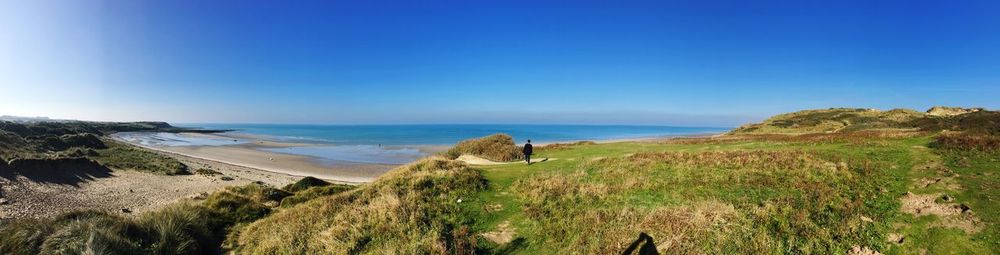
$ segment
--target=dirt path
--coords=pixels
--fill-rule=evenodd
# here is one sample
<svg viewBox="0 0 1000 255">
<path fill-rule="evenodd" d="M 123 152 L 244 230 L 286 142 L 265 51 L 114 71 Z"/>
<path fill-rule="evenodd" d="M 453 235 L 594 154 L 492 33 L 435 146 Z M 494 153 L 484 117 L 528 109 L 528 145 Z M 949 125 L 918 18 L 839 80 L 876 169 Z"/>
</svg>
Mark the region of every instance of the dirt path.
<svg viewBox="0 0 1000 255">
<path fill-rule="evenodd" d="M 924 227 L 935 227 L 952 228 L 961 230 L 970 235 L 977 233 L 981 230 L 981 221 L 968 205 L 952 197 L 963 188 L 955 178 L 959 176 L 945 166 L 942 159 L 930 149 L 924 146 L 914 146 L 911 151 L 914 162 L 910 173 L 912 183 L 907 192 L 900 197 L 901 212 L 917 217 L 934 216 L 938 219 Z M 890 233 L 887 241 L 901 245 L 905 244 L 906 236 L 899 233 Z M 901 231 L 901 226 L 897 226 L 897 231 Z"/>
<path fill-rule="evenodd" d="M 459 156 L 456 160 L 464 162 L 471 165 L 496 165 L 519 164 L 523 164 L 523 161 L 505 162 L 497 162 L 486 159 L 472 155 L 466 154 Z M 538 158 L 536 159 L 532 159 L 531 162 L 532 164 L 537 163 L 544 162 L 552 160 L 556 160 L 558 158 Z"/>
</svg>

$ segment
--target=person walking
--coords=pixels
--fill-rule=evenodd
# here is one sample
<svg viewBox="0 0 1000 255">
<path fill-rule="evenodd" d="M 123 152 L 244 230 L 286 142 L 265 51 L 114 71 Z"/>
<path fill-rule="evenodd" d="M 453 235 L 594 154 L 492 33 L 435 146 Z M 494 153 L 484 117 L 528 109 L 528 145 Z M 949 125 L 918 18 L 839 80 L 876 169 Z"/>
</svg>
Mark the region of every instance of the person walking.
<svg viewBox="0 0 1000 255">
<path fill-rule="evenodd" d="M 525 159 L 526 163 L 530 165 L 531 161 L 530 162 L 530 157 L 533 151 L 532 145 L 531 144 L 531 140 L 527 140 L 527 142 L 524 146 L 522 151 L 525 157 Z"/>
</svg>

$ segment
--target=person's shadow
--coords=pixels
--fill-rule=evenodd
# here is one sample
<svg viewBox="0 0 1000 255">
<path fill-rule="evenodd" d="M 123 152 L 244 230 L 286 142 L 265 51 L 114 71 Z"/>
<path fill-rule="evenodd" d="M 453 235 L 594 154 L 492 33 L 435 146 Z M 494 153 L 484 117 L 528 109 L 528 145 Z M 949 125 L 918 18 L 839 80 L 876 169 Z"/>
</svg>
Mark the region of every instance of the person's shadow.
<svg viewBox="0 0 1000 255">
<path fill-rule="evenodd" d="M 656 248 L 655 243 L 652 237 L 643 232 L 641 232 L 638 239 L 631 243 L 625 250 L 622 254 L 625 255 L 639 254 L 640 255 L 659 255 Z M 638 249 L 638 253 L 635 253 L 636 249 Z"/>
</svg>

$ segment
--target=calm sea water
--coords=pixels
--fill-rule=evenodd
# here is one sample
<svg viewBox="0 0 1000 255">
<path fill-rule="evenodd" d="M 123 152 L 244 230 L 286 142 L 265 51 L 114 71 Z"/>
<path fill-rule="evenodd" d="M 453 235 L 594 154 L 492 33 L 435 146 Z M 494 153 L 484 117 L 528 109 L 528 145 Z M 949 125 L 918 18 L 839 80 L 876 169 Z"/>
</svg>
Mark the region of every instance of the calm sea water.
<svg viewBox="0 0 1000 255">
<path fill-rule="evenodd" d="M 257 148 L 266 151 L 309 156 L 326 163 L 335 164 L 346 162 L 357 163 L 402 164 L 424 157 L 429 153 L 426 146 L 443 145 L 450 145 L 466 139 L 484 136 L 496 133 L 506 133 L 512 135 L 519 145 L 529 138 L 535 143 L 638 138 L 706 134 L 725 132 L 730 128 L 710 127 L 630 126 L 543 125 L 288 125 L 266 124 L 183 124 L 177 126 L 213 129 L 229 129 L 236 133 L 267 136 L 270 140 L 311 143 L 315 145 L 274 148 Z M 161 133 L 128 132 L 114 135 L 120 139 L 150 146 L 225 146 L 252 143 L 253 139 L 218 138 Z"/>
<path fill-rule="evenodd" d="M 238 133 L 265 135 L 281 139 L 296 141 L 306 141 L 342 145 L 450 145 L 465 139 L 479 137 L 497 133 L 505 133 L 511 135 L 520 143 L 528 139 L 539 143 L 587 140 L 604 140 L 720 133 L 732 129 L 724 127 L 683 127 L 661 126 L 589 125 L 416 125 L 297 125 L 275 124 L 184 124 L 178 126 L 214 129 L 231 129 Z"/>
</svg>

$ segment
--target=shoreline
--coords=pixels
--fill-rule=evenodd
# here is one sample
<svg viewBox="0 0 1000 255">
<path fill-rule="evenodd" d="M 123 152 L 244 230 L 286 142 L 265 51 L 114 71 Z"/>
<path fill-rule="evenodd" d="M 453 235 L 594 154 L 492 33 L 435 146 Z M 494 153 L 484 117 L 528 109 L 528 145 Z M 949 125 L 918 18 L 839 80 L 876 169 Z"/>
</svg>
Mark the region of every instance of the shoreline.
<svg viewBox="0 0 1000 255">
<path fill-rule="evenodd" d="M 244 146 L 237 147 L 233 146 L 172 146 L 168 148 L 145 145 L 124 140 L 117 137 L 111 137 L 116 141 L 170 155 L 174 155 L 215 162 L 235 166 L 250 168 L 271 173 L 300 177 L 309 176 L 341 184 L 357 185 L 372 181 L 374 177 L 335 175 L 299 170 L 291 170 L 292 168 L 305 166 L 310 169 L 317 170 L 326 168 L 315 162 L 316 159 L 307 156 L 274 152 L 268 152 Z M 256 162 L 240 162 L 236 160 L 220 158 L 219 153 L 241 154 L 245 156 L 262 157 L 281 160 L 269 166 Z M 397 165 L 356 163 L 356 165 L 376 165 L 389 171 Z M 272 144 L 267 147 L 280 148 L 291 146 Z M 213 152 L 198 154 L 197 150 L 217 150 Z M 212 153 L 217 157 L 211 157 Z"/>
<path fill-rule="evenodd" d="M 555 144 L 563 144 L 580 142 L 589 141 L 600 144 L 627 142 L 656 142 L 674 139 L 695 138 L 706 138 L 718 136 L 725 133 L 698 133 L 696 134 L 668 135 L 658 136 L 652 136 L 629 138 L 613 138 L 609 139 L 581 140 L 571 140 L 565 141 L 533 143 L 536 146 L 543 146 Z"/>
<path fill-rule="evenodd" d="M 170 155 L 175 155 L 216 162 L 229 165 L 250 168 L 272 173 L 301 177 L 309 176 L 337 183 L 355 185 L 370 182 L 387 172 L 399 166 L 446 150 L 454 145 L 387 145 L 379 148 L 396 149 L 415 149 L 425 155 L 399 164 L 361 162 L 344 160 L 337 160 L 304 154 L 281 152 L 274 149 L 332 146 L 350 146 L 348 145 L 334 145 L 318 143 L 289 142 L 265 135 L 224 133 L 178 133 L 178 135 L 195 138 L 225 140 L 233 139 L 234 144 L 218 145 L 160 146 L 144 144 L 112 135 L 112 139 L 121 142 Z M 537 146 L 592 141 L 596 143 L 643 142 L 653 142 L 684 138 L 713 137 L 722 133 L 699 133 L 689 134 L 591 140 L 575 140 L 533 143 Z"/>
<path fill-rule="evenodd" d="M 24 218 L 48 218 L 74 211 L 93 210 L 129 217 L 156 210 L 165 206 L 188 199 L 202 197 L 228 187 L 259 183 L 275 187 L 281 187 L 299 181 L 301 177 L 215 161 L 186 156 L 152 149 L 151 152 L 175 158 L 192 169 L 209 169 L 219 173 L 214 175 L 205 175 L 194 173 L 186 175 L 166 175 L 127 169 L 113 169 L 81 177 L 78 173 L 68 172 L 53 172 L 43 177 L 17 175 L 0 178 L 0 195 L 6 201 L 0 204 L 0 221 Z"/>
</svg>

